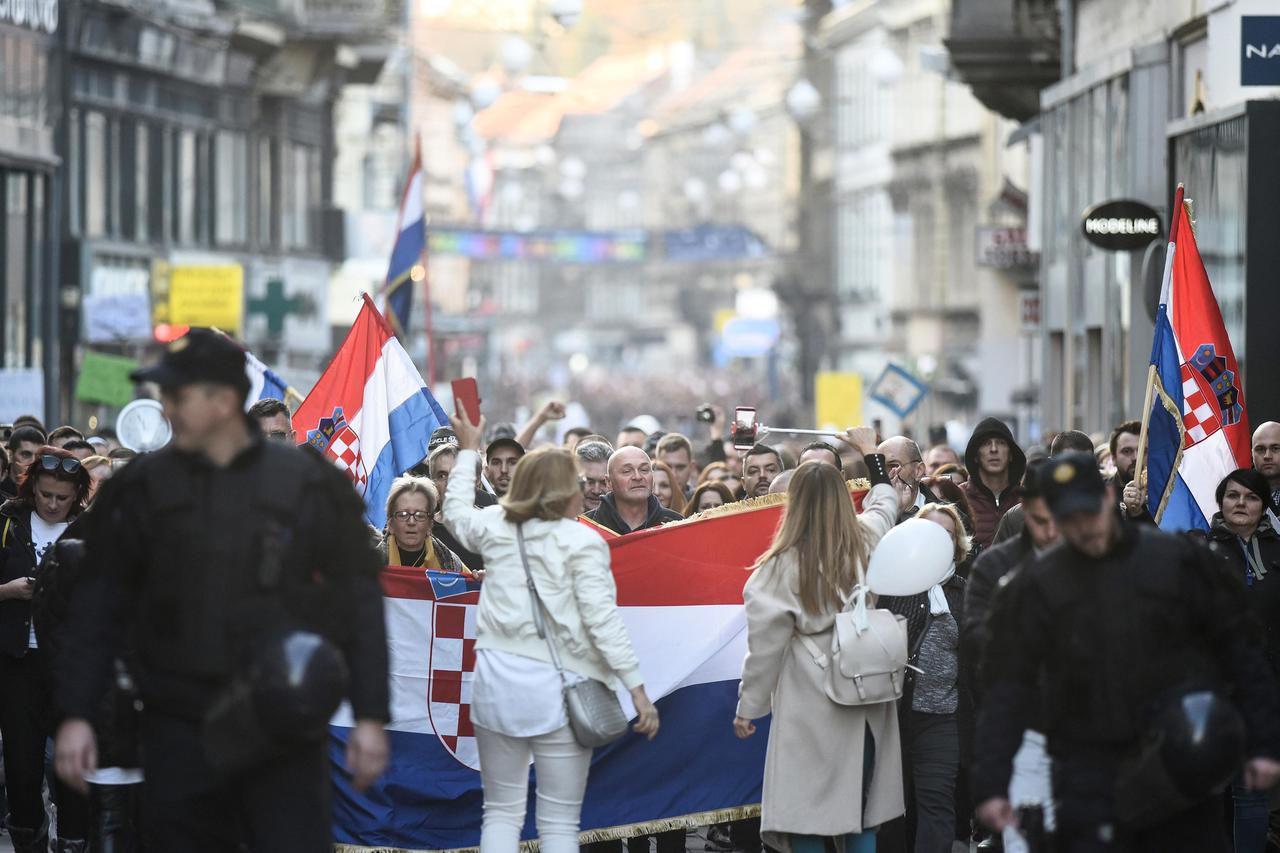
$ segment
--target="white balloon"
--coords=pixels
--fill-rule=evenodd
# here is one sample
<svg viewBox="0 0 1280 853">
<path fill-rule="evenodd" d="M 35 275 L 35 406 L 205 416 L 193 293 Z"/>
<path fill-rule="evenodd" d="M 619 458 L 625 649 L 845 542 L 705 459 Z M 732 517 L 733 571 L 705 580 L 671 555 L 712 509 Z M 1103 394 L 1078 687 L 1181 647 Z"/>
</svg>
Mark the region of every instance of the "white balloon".
<svg viewBox="0 0 1280 853">
<path fill-rule="evenodd" d="M 950 535 L 941 525 L 924 519 L 912 518 L 898 525 L 884 535 L 872 552 L 867 572 L 867 587 L 877 595 L 900 596 L 916 595 L 927 590 L 944 579 L 954 559 L 954 545 Z"/>
</svg>

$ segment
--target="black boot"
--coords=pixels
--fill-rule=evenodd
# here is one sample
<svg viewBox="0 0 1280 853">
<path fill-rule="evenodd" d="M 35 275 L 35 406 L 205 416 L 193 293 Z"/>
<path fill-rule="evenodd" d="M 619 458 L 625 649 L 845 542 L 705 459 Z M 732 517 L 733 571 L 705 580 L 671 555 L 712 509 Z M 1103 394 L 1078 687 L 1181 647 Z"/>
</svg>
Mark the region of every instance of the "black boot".
<svg viewBox="0 0 1280 853">
<path fill-rule="evenodd" d="M 12 824 L 11 817 L 7 815 L 5 819 L 6 828 L 8 829 L 13 847 L 15 853 L 48 853 L 49 847 L 48 820 L 46 819 L 42 827 L 36 830 L 19 827 Z"/>
<path fill-rule="evenodd" d="M 88 847 L 88 842 L 84 839 L 70 839 L 58 838 L 56 842 L 55 849 L 56 853 L 87 853 Z"/>
</svg>

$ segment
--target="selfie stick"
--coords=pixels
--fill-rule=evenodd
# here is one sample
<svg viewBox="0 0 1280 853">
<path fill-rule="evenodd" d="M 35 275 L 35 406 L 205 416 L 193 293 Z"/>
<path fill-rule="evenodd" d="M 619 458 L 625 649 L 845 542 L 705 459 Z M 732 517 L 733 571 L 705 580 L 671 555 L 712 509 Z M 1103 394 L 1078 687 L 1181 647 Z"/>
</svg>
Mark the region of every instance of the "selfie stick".
<svg viewBox="0 0 1280 853">
<path fill-rule="evenodd" d="M 771 433 L 783 433 L 797 435 L 828 436 L 837 436 L 847 434 L 843 431 L 833 430 L 817 430 L 768 427 L 763 425 L 758 425 L 758 434 L 762 436 Z"/>
</svg>

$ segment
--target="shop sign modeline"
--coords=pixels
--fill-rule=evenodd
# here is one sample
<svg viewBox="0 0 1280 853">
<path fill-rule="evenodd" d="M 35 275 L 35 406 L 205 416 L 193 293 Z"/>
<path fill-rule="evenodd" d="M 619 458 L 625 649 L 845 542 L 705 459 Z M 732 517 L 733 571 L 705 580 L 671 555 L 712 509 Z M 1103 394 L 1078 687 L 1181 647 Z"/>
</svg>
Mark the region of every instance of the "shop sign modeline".
<svg viewBox="0 0 1280 853">
<path fill-rule="evenodd" d="M 1135 200 L 1114 200 L 1094 205 L 1085 211 L 1082 220 L 1082 233 L 1087 240 L 1100 248 L 1112 251 L 1131 251 L 1143 249 L 1153 241 L 1159 239 L 1163 232 L 1159 213 L 1149 205 Z"/>
</svg>

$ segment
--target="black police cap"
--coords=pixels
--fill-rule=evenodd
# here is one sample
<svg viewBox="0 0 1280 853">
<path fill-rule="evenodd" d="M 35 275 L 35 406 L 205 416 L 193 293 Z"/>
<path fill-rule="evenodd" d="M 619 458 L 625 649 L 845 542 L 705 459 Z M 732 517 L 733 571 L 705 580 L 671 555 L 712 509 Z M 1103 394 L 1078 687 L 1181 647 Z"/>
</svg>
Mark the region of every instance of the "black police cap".
<svg viewBox="0 0 1280 853">
<path fill-rule="evenodd" d="M 1038 473 L 1040 491 L 1054 516 L 1060 518 L 1079 512 L 1099 512 L 1106 485 L 1093 455 L 1080 452 L 1071 452 L 1047 460 L 1047 466 Z"/>
<path fill-rule="evenodd" d="M 244 350 L 223 333 L 207 328 L 192 328 L 187 334 L 171 342 L 161 360 L 156 364 L 133 371 L 129 376 L 133 382 L 155 382 L 163 388 L 171 388 L 196 383 L 206 382 L 230 386 L 246 394 L 249 387 Z"/>
</svg>

